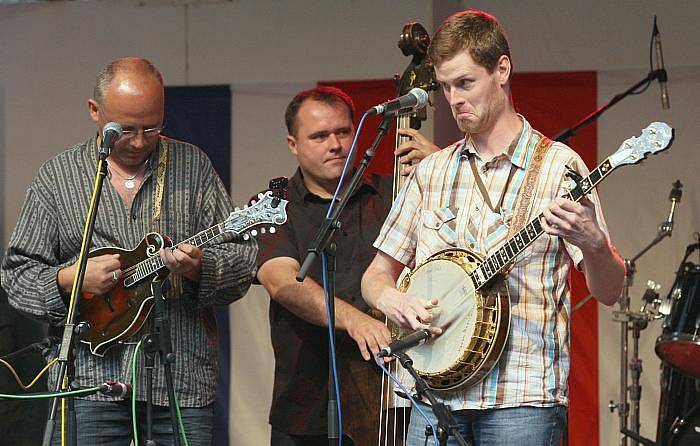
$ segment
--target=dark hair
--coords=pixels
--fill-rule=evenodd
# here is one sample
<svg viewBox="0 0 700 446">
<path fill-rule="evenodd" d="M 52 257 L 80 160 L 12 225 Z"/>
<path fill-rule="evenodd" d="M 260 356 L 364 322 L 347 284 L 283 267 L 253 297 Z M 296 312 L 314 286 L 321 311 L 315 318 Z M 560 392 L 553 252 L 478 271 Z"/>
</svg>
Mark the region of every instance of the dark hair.
<svg viewBox="0 0 700 446">
<path fill-rule="evenodd" d="M 354 120 L 355 112 L 355 106 L 352 100 L 348 94 L 339 88 L 327 86 L 318 87 L 302 91 L 297 94 L 288 105 L 285 112 L 285 123 L 289 134 L 295 136 L 298 129 L 297 122 L 297 118 L 298 112 L 302 104 L 307 100 L 315 100 L 330 105 L 341 105 L 346 107 L 349 113 L 351 120 Z"/>
<path fill-rule="evenodd" d="M 128 57 L 113 60 L 98 73 L 96 79 L 96 83 L 93 92 L 93 98 L 97 103 L 102 104 L 104 99 L 105 92 L 118 73 L 125 72 L 138 72 L 150 74 L 159 82 L 161 86 L 164 84 L 162 75 L 156 66 L 148 60 L 143 58 Z"/>
<path fill-rule="evenodd" d="M 474 61 L 492 73 L 496 67 L 501 56 L 506 54 L 510 59 L 510 50 L 506 34 L 502 26 L 495 17 L 485 12 L 476 10 L 468 10 L 453 14 L 444 21 L 438 29 L 433 37 L 428 50 L 429 58 L 433 64 L 437 65 L 456 56 L 460 52 L 466 50 Z"/>
</svg>

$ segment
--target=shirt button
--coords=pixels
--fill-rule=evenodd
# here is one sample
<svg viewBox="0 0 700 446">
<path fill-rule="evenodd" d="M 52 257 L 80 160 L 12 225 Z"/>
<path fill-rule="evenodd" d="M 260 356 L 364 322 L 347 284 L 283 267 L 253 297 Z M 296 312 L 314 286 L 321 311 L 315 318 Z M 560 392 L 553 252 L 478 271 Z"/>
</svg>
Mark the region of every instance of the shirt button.
<svg viewBox="0 0 700 446">
<path fill-rule="evenodd" d="M 131 216 L 134 221 L 137 219 L 137 215 L 136 214 L 132 214 L 132 216 Z"/>
</svg>

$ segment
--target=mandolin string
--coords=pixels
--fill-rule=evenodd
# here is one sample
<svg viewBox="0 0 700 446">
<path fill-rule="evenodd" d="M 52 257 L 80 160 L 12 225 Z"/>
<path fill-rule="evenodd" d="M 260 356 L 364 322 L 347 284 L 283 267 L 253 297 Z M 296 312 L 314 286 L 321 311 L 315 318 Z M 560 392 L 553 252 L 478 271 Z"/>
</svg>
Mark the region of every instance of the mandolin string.
<svg viewBox="0 0 700 446">
<path fill-rule="evenodd" d="M 202 246 L 205 244 L 210 242 L 217 237 L 223 234 L 224 232 L 221 228 L 224 223 L 220 223 L 212 227 L 204 230 L 182 241 L 171 247 L 172 251 L 173 250 L 186 243 L 190 243 L 198 237 L 206 236 L 206 239 L 200 243 L 195 242 L 195 246 Z M 143 273 L 145 278 L 154 272 L 162 268 L 164 265 L 159 257 L 154 256 L 143 260 L 123 270 L 122 273 L 124 278 L 132 276 L 136 274 L 147 267 L 149 263 L 155 262 L 156 270 L 147 274 Z M 250 218 L 238 217 L 226 221 L 234 224 L 237 222 L 244 221 Z M 216 229 L 220 233 L 214 233 Z M 207 233 L 213 233 L 210 237 Z"/>
</svg>

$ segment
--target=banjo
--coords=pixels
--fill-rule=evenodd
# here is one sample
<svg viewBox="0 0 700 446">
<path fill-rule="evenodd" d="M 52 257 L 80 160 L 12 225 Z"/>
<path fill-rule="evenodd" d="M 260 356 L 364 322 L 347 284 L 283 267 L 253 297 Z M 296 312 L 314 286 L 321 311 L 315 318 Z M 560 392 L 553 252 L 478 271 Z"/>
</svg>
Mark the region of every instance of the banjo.
<svg viewBox="0 0 700 446">
<path fill-rule="evenodd" d="M 419 375 L 425 379 L 429 387 L 435 390 L 446 390 L 473 385 L 484 379 L 497 363 L 506 344 L 510 328 L 510 302 L 503 272 L 537 238 L 544 233 L 541 223 L 542 214 L 539 214 L 488 257 L 460 248 L 442 250 L 432 255 L 401 280 L 398 291 L 437 298 L 440 302 L 439 310 L 434 313 L 433 325 L 444 328 L 439 337 L 429 339 L 423 344 L 407 350 Z M 650 154 L 654 154 L 670 147 L 673 137 L 673 129 L 663 122 L 653 122 L 643 130 L 641 136 L 626 139 L 614 154 L 604 161 L 585 178 L 573 178 L 577 185 L 563 197 L 577 202 L 592 190 L 617 167 L 627 164 L 636 164 Z M 400 339 L 411 332 L 393 326 L 392 336 Z"/>
</svg>

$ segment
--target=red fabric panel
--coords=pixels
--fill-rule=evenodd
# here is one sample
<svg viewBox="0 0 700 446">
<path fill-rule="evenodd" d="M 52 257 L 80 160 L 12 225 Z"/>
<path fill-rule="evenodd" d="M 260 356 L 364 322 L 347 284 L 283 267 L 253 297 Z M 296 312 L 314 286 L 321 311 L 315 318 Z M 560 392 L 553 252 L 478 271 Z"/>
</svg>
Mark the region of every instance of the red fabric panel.
<svg viewBox="0 0 700 446">
<path fill-rule="evenodd" d="M 320 81 L 317 85 L 334 86 L 340 88 L 350 95 L 356 106 L 355 126 L 357 127 L 361 118 L 365 111 L 372 107 L 395 97 L 397 87 L 392 79 L 380 79 L 378 80 L 344 81 Z M 390 175 L 393 175 L 393 168 L 394 158 L 393 153 L 396 143 L 396 124 L 394 124 L 387 135 L 383 138 L 367 171 Z M 365 152 L 371 145 L 377 133 L 377 129 L 382 120 L 379 116 L 367 117 L 357 145 L 356 164 L 360 161 Z"/>
<path fill-rule="evenodd" d="M 597 108 L 597 72 L 562 72 L 558 73 L 516 73 L 513 78 L 512 91 L 516 109 L 528 119 L 532 126 L 550 137 L 571 126 Z M 572 364 L 570 376 L 569 446 L 599 445 L 598 347 L 597 306 L 592 300 L 585 305 L 573 314 L 571 348 Z M 364 111 L 377 104 L 395 97 L 395 85 L 391 79 L 384 80 L 334 81 L 319 82 L 319 85 L 332 85 L 343 89 L 354 99 L 357 109 L 356 126 Z M 590 169 L 597 166 L 597 128 L 595 122 L 583 129 L 567 143 L 579 153 Z M 384 139 L 369 170 L 391 175 L 393 167 L 393 149 L 395 145 L 395 127 Z M 374 117 L 367 120 L 358 144 L 359 156 L 363 154 L 374 138 L 380 118 Z M 576 272 L 572 275 L 572 308 L 588 294 L 583 274 Z"/>
<path fill-rule="evenodd" d="M 512 91 L 517 110 L 526 117 L 533 127 L 551 137 L 572 126 L 597 108 L 597 72 L 561 72 L 557 73 L 515 73 L 512 84 Z M 598 317 L 597 306 L 592 299 L 572 315 L 571 348 L 569 431 L 569 446 L 599 445 L 598 338 Z M 590 170 L 597 166 L 597 126 L 593 123 L 582 129 L 567 144 L 579 153 Z M 588 294 L 582 272 L 574 272 L 571 277 L 572 285 L 572 308 Z"/>
</svg>

